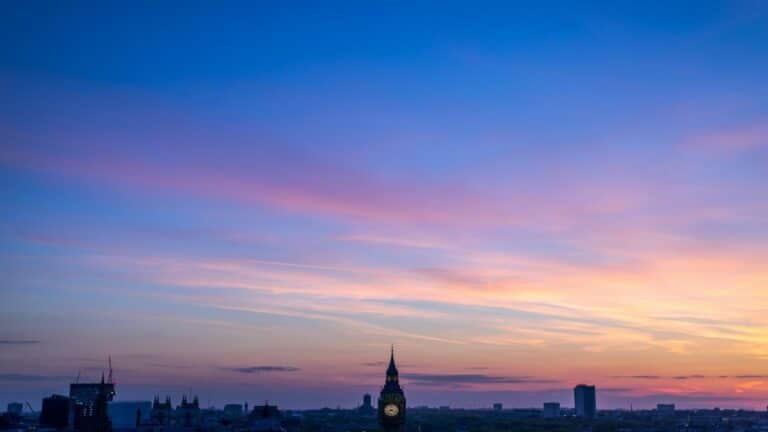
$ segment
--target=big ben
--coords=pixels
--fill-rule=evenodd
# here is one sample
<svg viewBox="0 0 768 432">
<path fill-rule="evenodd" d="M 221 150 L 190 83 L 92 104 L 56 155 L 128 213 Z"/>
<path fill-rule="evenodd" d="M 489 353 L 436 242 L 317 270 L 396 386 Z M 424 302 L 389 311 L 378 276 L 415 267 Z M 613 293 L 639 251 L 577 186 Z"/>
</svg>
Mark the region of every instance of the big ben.
<svg viewBox="0 0 768 432">
<path fill-rule="evenodd" d="M 385 384 L 381 390 L 378 402 L 378 412 L 379 422 L 383 430 L 387 432 L 402 432 L 406 417 L 406 400 L 402 389 L 399 384 L 399 376 L 398 371 L 395 365 L 393 348 L 392 350 L 389 365 L 386 372 L 386 377 Z"/>
</svg>

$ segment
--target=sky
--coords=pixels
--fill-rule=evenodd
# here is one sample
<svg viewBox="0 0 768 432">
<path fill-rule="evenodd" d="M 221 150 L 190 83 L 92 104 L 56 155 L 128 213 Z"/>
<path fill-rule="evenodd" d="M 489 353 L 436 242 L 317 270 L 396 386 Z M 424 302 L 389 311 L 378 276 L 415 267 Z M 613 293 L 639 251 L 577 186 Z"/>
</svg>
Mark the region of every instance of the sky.
<svg viewBox="0 0 768 432">
<path fill-rule="evenodd" d="M 596 384 L 599 408 L 647 408 L 663 402 L 685 407 L 766 408 L 768 390 L 768 5 L 760 1 L 592 2 L 271 2 L 176 4 L 169 2 L 4 2 L 0 14 L 0 401 L 25 400 L 39 408 L 42 396 L 63 392 L 79 372 L 82 381 L 99 378 L 111 354 L 119 401 L 196 393 L 204 406 L 268 400 L 284 408 L 355 407 L 366 393 L 378 394 L 392 343 L 409 405 L 536 407 L 549 400 L 573 407 L 573 385 Z"/>
</svg>

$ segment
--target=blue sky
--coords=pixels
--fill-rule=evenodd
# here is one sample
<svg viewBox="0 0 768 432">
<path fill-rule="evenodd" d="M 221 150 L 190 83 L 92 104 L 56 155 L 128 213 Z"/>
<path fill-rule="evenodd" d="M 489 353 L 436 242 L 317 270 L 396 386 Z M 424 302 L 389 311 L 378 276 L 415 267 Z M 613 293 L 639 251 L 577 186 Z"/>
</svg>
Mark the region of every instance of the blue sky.
<svg viewBox="0 0 768 432">
<path fill-rule="evenodd" d="M 349 4 L 114 4 L 72 2 L 4 5 L 0 18 L 0 266 L 4 277 L 0 300 L 0 389 L 0 402 L 61 392 L 80 368 L 96 376 L 109 353 L 119 367 L 119 397 L 133 399 L 192 391 L 214 404 L 269 399 L 287 407 L 354 406 L 363 392 L 376 392 L 384 372 L 369 364 L 385 359 L 390 343 L 397 344 L 409 400 L 416 404 L 537 406 L 550 398 L 570 405 L 570 387 L 579 382 L 597 383 L 602 407 L 676 402 L 681 406 L 760 406 L 768 393 L 767 273 L 768 210 L 764 187 L 768 178 L 768 9 L 760 2 L 549 2 Z"/>
</svg>

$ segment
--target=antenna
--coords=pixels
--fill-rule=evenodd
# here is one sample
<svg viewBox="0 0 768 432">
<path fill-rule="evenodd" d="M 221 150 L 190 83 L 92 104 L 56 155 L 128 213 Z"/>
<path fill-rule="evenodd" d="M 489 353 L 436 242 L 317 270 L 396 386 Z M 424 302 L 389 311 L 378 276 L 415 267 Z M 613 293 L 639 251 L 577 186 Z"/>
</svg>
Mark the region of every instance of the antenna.
<svg viewBox="0 0 768 432">
<path fill-rule="evenodd" d="M 108 358 L 109 373 L 108 376 L 108 383 L 112 384 L 113 382 L 113 372 L 111 359 L 111 355 L 109 355 Z"/>
<path fill-rule="evenodd" d="M 79 382 L 81 375 L 81 369 L 79 369 L 77 375 L 75 382 L 75 384 L 79 383 Z"/>
</svg>

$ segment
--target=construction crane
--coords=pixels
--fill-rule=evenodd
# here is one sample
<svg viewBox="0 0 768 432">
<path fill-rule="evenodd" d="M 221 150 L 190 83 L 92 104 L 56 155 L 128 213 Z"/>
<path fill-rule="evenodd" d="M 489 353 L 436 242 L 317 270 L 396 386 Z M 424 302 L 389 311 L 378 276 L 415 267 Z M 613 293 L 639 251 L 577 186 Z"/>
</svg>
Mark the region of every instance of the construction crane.
<svg viewBox="0 0 768 432">
<path fill-rule="evenodd" d="M 109 373 L 108 376 L 108 383 L 112 384 L 113 382 L 113 372 L 111 359 L 111 355 L 109 355 L 108 358 Z"/>
<path fill-rule="evenodd" d="M 32 407 L 29 402 L 26 402 L 25 401 L 26 405 L 32 414 L 36 415 L 37 414 L 35 410 Z"/>
</svg>

